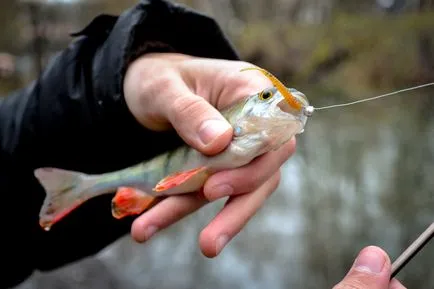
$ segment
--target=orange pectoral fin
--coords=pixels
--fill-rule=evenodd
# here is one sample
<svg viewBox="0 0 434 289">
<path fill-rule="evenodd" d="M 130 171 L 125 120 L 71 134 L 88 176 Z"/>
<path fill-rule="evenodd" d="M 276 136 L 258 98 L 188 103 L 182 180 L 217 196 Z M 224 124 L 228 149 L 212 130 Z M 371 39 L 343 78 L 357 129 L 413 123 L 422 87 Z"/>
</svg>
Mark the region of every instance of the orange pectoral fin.
<svg viewBox="0 0 434 289">
<path fill-rule="evenodd" d="M 168 176 L 163 179 L 157 184 L 153 190 L 157 192 L 163 192 L 167 191 L 171 189 L 176 189 L 176 193 L 180 193 L 193 191 L 198 189 L 201 187 L 208 176 L 207 169 L 206 167 L 202 167 L 182 172 L 178 172 Z"/>
<path fill-rule="evenodd" d="M 156 199 L 155 197 L 151 196 L 140 190 L 134 188 L 128 187 L 120 187 L 112 200 L 112 214 L 114 218 L 120 219 L 132 215 L 136 215 L 141 213 L 152 205 Z"/>
</svg>

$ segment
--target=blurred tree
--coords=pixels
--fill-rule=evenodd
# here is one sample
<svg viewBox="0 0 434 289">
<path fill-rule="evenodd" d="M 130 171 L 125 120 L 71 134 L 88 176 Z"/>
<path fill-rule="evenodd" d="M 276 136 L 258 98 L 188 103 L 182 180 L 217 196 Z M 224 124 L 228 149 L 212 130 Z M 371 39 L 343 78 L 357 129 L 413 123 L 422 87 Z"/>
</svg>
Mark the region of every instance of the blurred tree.
<svg viewBox="0 0 434 289">
<path fill-rule="evenodd" d="M 18 37 L 21 25 L 21 24 L 17 19 L 19 15 L 20 8 L 16 1 L 0 1 L 0 24 L 2 28 L 0 35 L 0 97 L 15 89 L 21 85 L 19 74 L 16 68 L 17 59 L 16 56 L 22 44 L 20 37 Z"/>
<path fill-rule="evenodd" d="M 0 51 L 6 51 L 10 53 L 14 53 L 20 45 L 19 38 L 16 37 L 18 33 L 21 23 L 17 22 L 17 17 L 19 14 L 20 8 L 16 1 L 0 1 L 0 25 L 2 28 L 0 35 Z M 11 41 L 12 38 L 16 41 Z"/>
<path fill-rule="evenodd" d="M 434 79 L 434 49 L 433 28 L 429 27 L 420 32 L 419 43 L 419 58 L 421 69 L 422 82 L 433 81 Z M 419 0 L 419 5 L 418 10 L 421 12 L 430 11 L 434 10 L 434 0 Z"/>
</svg>

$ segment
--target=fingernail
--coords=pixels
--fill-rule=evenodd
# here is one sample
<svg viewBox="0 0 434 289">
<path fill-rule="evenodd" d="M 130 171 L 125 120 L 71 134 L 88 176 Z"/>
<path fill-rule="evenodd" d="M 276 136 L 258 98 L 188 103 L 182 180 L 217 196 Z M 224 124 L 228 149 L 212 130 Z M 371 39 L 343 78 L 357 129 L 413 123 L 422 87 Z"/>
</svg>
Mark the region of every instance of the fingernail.
<svg viewBox="0 0 434 289">
<path fill-rule="evenodd" d="M 374 273 L 380 273 L 382 270 L 386 261 L 386 259 L 383 253 L 378 250 L 374 248 L 370 248 L 368 249 L 364 249 L 357 258 L 355 264 L 355 269 L 359 271 Z"/>
<path fill-rule="evenodd" d="M 147 240 L 151 238 L 158 230 L 159 229 L 155 226 L 151 225 L 152 226 L 148 226 L 145 230 L 145 240 Z"/>
<path fill-rule="evenodd" d="M 202 123 L 202 124 L 199 130 L 199 136 L 202 142 L 206 145 L 210 144 L 211 143 L 218 137 L 230 129 L 230 126 L 227 122 L 219 120 L 207 120 Z"/>
<path fill-rule="evenodd" d="M 232 195 L 234 190 L 231 185 L 223 184 L 222 185 L 218 185 L 212 188 L 211 190 L 211 194 L 212 200 L 215 200 L 223 197 Z"/>
<path fill-rule="evenodd" d="M 218 237 L 216 241 L 216 255 L 218 255 L 222 250 L 225 246 L 229 240 L 229 237 L 226 235 L 222 235 Z"/>
</svg>

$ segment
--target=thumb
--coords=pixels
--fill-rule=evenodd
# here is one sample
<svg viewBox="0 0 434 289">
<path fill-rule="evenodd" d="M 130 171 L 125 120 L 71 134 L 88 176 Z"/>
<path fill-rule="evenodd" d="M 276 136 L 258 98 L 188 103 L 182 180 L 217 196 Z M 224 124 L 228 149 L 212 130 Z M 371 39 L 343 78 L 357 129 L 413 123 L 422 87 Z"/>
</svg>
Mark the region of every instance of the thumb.
<svg viewBox="0 0 434 289">
<path fill-rule="evenodd" d="M 221 115 L 221 113 L 202 97 L 192 93 L 186 85 L 180 85 L 176 95 L 172 100 L 168 107 L 166 115 L 167 118 L 178 133 L 183 139 L 187 143 L 194 148 L 205 154 L 210 155 L 218 153 L 224 149 L 229 143 L 232 137 L 232 128 L 228 121 Z"/>
<path fill-rule="evenodd" d="M 361 289 L 388 289 L 389 287 L 391 271 L 391 264 L 388 255 L 380 248 L 373 246 L 369 246 L 362 250 L 354 262 L 353 266 L 343 280 L 334 287 L 334 289 L 342 289 L 346 288 Z"/>
</svg>

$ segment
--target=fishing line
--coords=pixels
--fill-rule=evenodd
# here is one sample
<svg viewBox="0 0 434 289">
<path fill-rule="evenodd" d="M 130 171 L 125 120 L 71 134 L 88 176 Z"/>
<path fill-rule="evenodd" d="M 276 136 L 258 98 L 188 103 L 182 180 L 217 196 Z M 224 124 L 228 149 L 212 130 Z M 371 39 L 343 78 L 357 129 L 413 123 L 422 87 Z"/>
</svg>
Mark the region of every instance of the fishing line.
<svg viewBox="0 0 434 289">
<path fill-rule="evenodd" d="M 423 247 L 428 244 L 428 242 L 434 238 L 434 221 L 392 264 L 392 271 L 391 278 L 397 275 L 400 270 L 402 270 L 405 265 L 422 250 Z M 312 115 L 315 110 L 323 110 L 331 108 L 342 107 L 349 106 L 355 104 L 369 101 L 382 98 L 388 96 L 395 95 L 404 92 L 418 89 L 429 86 L 434 85 L 434 82 L 425 84 L 411 87 L 373 97 L 355 101 L 316 108 L 312 106 L 308 106 L 304 107 L 303 113 L 308 117 Z"/>
<path fill-rule="evenodd" d="M 360 103 L 374 100 L 382 98 L 389 96 L 398 94 L 400 93 L 418 89 L 429 86 L 434 85 L 434 82 L 430 82 L 432 83 L 429 83 L 412 87 L 403 89 L 389 93 L 388 93 L 373 97 L 355 101 L 344 103 L 319 107 L 308 106 L 306 107 L 304 112 L 307 116 L 311 116 L 315 110 L 323 110 L 332 108 L 349 106 Z"/>
</svg>

